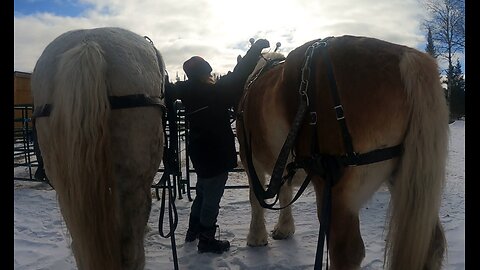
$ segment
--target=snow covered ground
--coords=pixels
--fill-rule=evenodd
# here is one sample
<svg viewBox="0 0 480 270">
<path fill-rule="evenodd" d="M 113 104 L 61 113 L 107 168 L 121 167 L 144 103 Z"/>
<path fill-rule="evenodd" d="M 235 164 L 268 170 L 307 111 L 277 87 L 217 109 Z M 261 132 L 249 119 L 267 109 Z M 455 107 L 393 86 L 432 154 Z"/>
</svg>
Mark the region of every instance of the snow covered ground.
<svg viewBox="0 0 480 270">
<path fill-rule="evenodd" d="M 220 255 L 197 253 L 196 242 L 184 244 L 184 240 L 191 203 L 184 193 L 184 199 L 175 201 L 179 219 L 177 230 L 175 231 L 179 269 L 313 269 L 315 258 L 319 225 L 316 215 L 315 195 L 312 188 L 308 188 L 293 206 L 293 212 L 296 223 L 296 233 L 291 239 L 280 241 L 269 239 L 269 243 L 266 247 L 252 248 L 245 246 L 250 220 L 250 208 L 247 189 L 227 189 L 221 202 L 221 207 L 219 216 L 220 238 L 229 240 L 232 246 L 230 251 Z M 61 270 L 77 269 L 69 247 L 70 240 L 56 200 L 55 191 L 45 184 L 20 181 L 14 181 L 14 269 L 38 269 Z M 465 121 L 456 121 L 450 125 L 451 134 L 449 154 L 447 166 L 447 181 L 441 209 L 440 218 L 445 230 L 448 246 L 448 251 L 444 269 L 453 270 L 465 269 Z M 382 269 L 385 233 L 384 229 L 386 212 L 390 197 L 386 188 L 382 187 L 361 210 L 360 216 L 361 230 L 366 249 L 366 256 L 362 264 L 362 270 Z M 145 237 L 146 260 L 146 270 L 174 269 L 170 238 L 162 238 L 158 232 L 158 223 L 160 203 L 154 198 L 149 224 L 151 228 Z M 227 185 L 247 185 L 245 173 L 232 173 Z M 266 210 L 267 229 L 272 230 L 278 216 L 278 211 Z M 15 168 L 14 175 L 21 175 L 26 173 L 22 168 Z M 166 223 L 163 230 L 168 234 L 169 228 Z"/>
</svg>

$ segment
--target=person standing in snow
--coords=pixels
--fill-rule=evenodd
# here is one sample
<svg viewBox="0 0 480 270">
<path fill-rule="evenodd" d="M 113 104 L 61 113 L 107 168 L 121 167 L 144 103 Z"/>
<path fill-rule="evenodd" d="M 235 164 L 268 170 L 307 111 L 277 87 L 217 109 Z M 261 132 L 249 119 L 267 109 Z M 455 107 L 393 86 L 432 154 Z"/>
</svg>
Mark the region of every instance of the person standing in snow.
<svg viewBox="0 0 480 270">
<path fill-rule="evenodd" d="M 189 125 L 188 142 L 189 155 L 197 176 L 196 196 L 192 204 L 185 241 L 190 242 L 199 239 L 197 247 L 199 252 L 222 253 L 229 250 L 230 246 L 229 241 L 215 239 L 220 203 L 228 177 L 228 172 L 237 166 L 237 155 L 235 145 L 235 137 L 232 130 L 229 109 L 237 105 L 243 92 L 245 82 L 254 69 L 263 49 L 270 46 L 267 39 L 259 39 L 252 45 L 243 58 L 239 60 L 233 71 L 215 81 L 211 73 L 212 69 L 209 63 L 199 56 L 194 56 L 184 62 L 183 68 L 189 80 L 174 83 L 166 82 L 166 102 L 172 102 L 179 98 L 185 107 L 186 119 Z"/>
</svg>

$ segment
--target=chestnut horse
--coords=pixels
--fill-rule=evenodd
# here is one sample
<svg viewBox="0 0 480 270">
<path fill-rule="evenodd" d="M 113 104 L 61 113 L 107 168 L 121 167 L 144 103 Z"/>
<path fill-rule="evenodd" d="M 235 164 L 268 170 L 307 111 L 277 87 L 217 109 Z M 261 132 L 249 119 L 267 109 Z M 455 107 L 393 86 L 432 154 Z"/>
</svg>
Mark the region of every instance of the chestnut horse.
<svg viewBox="0 0 480 270">
<path fill-rule="evenodd" d="M 38 140 L 45 164 L 46 173 L 57 194 L 59 206 L 72 240 L 71 246 L 78 269 L 143 269 L 145 264 L 144 245 L 144 235 L 151 208 L 151 184 L 162 160 L 164 137 L 162 119 L 165 70 L 162 57 L 149 40 L 126 29 L 109 27 L 69 31 L 59 36 L 47 46 L 38 60 L 32 75 L 31 88 L 33 93 Z"/>
<path fill-rule="evenodd" d="M 250 247 L 267 245 L 268 237 L 265 226 L 263 197 L 257 198 L 254 180 L 266 187 L 267 177 L 273 175 L 276 162 L 287 137 L 297 124 L 298 128 L 291 141 L 291 151 L 287 153 L 289 165 L 306 171 L 315 189 L 317 201 L 317 216 L 321 224 L 324 217 L 328 217 L 327 244 L 332 269 L 360 269 L 365 250 L 359 227 L 359 211 L 384 182 L 388 186 L 391 196 L 385 256 L 385 263 L 388 269 L 441 269 L 446 243 L 439 217 L 439 211 L 445 178 L 445 169 L 448 140 L 448 111 L 435 60 L 427 54 L 408 47 L 368 37 L 342 36 L 308 42 L 289 53 L 285 61 L 253 73 L 238 108 L 237 131 L 242 162 L 248 173 L 250 185 L 251 221 L 247 242 Z M 280 239 L 291 236 L 295 229 L 290 208 L 283 209 L 273 233 L 273 238 Z M 288 182 L 273 194 L 279 194 L 281 208 L 292 200 L 292 188 Z M 323 216 L 322 209 L 330 202 L 330 215 Z M 272 176 L 269 186 L 275 186 L 280 180 Z M 280 178 L 290 172 L 280 167 Z M 334 161 L 337 166 L 328 165 L 324 160 Z M 324 191 L 332 185 L 329 194 Z M 330 194 L 330 201 L 323 199 Z"/>
</svg>

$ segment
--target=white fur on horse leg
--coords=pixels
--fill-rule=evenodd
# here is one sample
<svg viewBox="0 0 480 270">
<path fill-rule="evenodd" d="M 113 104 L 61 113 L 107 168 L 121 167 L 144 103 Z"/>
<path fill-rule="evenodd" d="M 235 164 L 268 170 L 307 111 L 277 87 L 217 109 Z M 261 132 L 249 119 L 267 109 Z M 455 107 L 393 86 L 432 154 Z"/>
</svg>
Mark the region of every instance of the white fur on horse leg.
<svg viewBox="0 0 480 270">
<path fill-rule="evenodd" d="M 260 205 L 257 200 L 252 190 L 250 188 L 250 193 L 251 215 L 251 219 L 249 232 L 247 238 L 247 245 L 254 247 L 259 246 L 263 246 L 267 245 L 268 241 L 268 236 L 265 224 L 264 209 Z"/>
<path fill-rule="evenodd" d="M 293 235 L 295 231 L 295 227 L 294 220 L 292 214 L 291 208 L 290 206 L 280 210 L 279 219 L 272 232 L 272 239 L 279 240 L 286 239 Z M 292 186 L 288 185 L 285 185 L 281 188 L 279 196 L 280 206 L 282 207 L 286 205 L 291 201 L 292 197 Z"/>
</svg>

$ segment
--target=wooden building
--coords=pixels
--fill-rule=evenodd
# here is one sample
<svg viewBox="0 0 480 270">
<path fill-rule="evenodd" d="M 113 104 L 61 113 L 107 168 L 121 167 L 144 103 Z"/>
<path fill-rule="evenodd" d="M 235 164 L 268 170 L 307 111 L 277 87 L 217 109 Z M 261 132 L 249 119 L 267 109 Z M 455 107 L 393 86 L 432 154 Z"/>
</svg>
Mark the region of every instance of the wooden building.
<svg viewBox="0 0 480 270">
<path fill-rule="evenodd" d="M 31 88 L 30 83 L 31 73 L 22 72 L 18 71 L 14 71 L 14 128 L 24 128 L 31 127 L 31 123 L 30 123 L 33 104 L 33 100 L 31 92 Z"/>
</svg>

